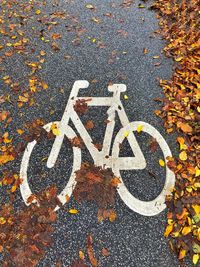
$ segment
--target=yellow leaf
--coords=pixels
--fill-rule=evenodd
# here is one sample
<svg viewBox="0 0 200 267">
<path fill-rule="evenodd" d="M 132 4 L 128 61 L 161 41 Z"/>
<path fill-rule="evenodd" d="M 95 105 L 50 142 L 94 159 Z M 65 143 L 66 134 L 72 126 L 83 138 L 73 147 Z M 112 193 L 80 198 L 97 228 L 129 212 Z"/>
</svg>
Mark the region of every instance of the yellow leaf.
<svg viewBox="0 0 200 267">
<path fill-rule="evenodd" d="M 128 137 L 129 133 L 127 130 L 125 133 L 124 131 L 124 136 L 127 137 Z"/>
<path fill-rule="evenodd" d="M 173 224 L 167 226 L 165 231 L 164 234 L 165 237 L 168 237 L 171 232 L 172 232 L 173 228 Z"/>
<path fill-rule="evenodd" d="M 124 95 L 124 99 L 127 100 L 128 100 L 128 96 L 126 95 Z"/>
<path fill-rule="evenodd" d="M 16 191 L 17 187 L 17 185 L 14 185 L 12 186 L 10 191 L 13 193 Z"/>
<path fill-rule="evenodd" d="M 165 162 L 161 159 L 159 159 L 159 164 L 162 168 L 163 167 L 165 166 Z"/>
<path fill-rule="evenodd" d="M 178 137 L 177 140 L 178 141 L 180 146 L 180 150 L 185 149 L 187 149 L 187 146 L 185 145 L 185 141 L 183 137 Z"/>
<path fill-rule="evenodd" d="M 77 214 L 78 212 L 78 210 L 74 209 L 70 209 L 68 212 L 71 214 Z"/>
<path fill-rule="evenodd" d="M 191 228 L 187 226 L 186 226 L 182 229 L 182 233 L 184 236 L 190 233 L 191 232 Z"/>
<path fill-rule="evenodd" d="M 175 58 L 176 63 L 177 62 L 179 62 L 184 58 L 182 57 L 177 57 L 179 58 Z"/>
<path fill-rule="evenodd" d="M 2 225 L 6 223 L 6 219 L 4 217 L 0 217 L 0 224 L 2 224 Z"/>
<path fill-rule="evenodd" d="M 197 205 L 192 205 L 192 207 L 194 210 L 196 214 L 200 214 L 200 205 L 196 204 Z"/>
<path fill-rule="evenodd" d="M 42 81 L 41 83 L 44 90 L 48 89 L 48 84 L 46 82 Z"/>
<path fill-rule="evenodd" d="M 39 15 L 41 13 L 41 9 L 40 11 L 39 9 L 35 11 L 35 14 Z"/>
<path fill-rule="evenodd" d="M 20 135 L 24 133 L 25 132 L 21 129 L 17 129 L 17 133 Z"/>
<path fill-rule="evenodd" d="M 182 151 L 179 155 L 179 158 L 183 161 L 187 160 L 187 155 L 186 151 Z"/>
<path fill-rule="evenodd" d="M 174 237 L 174 238 L 179 236 L 179 232 L 174 232 L 170 235 L 173 237 Z"/>
<path fill-rule="evenodd" d="M 7 144 L 7 143 L 11 143 L 12 142 L 12 138 L 10 139 L 8 139 L 9 133 L 7 132 L 6 131 L 2 137 L 3 137 L 3 142 Z"/>
<path fill-rule="evenodd" d="M 200 176 L 200 169 L 198 167 L 196 168 L 195 177 L 196 177 Z"/>
<path fill-rule="evenodd" d="M 86 4 L 85 8 L 86 7 L 88 9 L 94 9 L 94 6 L 91 4 Z"/>
<path fill-rule="evenodd" d="M 179 256 L 179 260 L 183 259 L 186 255 L 186 253 L 187 251 L 183 249 L 181 251 L 180 249 Z"/>
<path fill-rule="evenodd" d="M 194 254 L 193 257 L 193 264 L 197 265 L 196 264 L 198 263 L 199 259 L 199 254 Z"/>
<path fill-rule="evenodd" d="M 18 101 L 26 103 L 24 102 L 28 102 L 28 98 L 23 96 L 19 96 L 18 99 Z"/>
<path fill-rule="evenodd" d="M 0 165 L 5 164 L 10 161 L 14 160 L 14 157 L 12 155 L 4 154 L 5 155 L 0 155 Z"/>
<path fill-rule="evenodd" d="M 140 133 L 142 131 L 144 126 L 143 125 L 139 125 L 137 128 L 137 132 Z"/>
<path fill-rule="evenodd" d="M 59 136 L 61 134 L 60 131 L 55 123 L 54 122 L 51 126 L 51 129 L 54 135 Z"/>
<path fill-rule="evenodd" d="M 91 39 L 92 43 L 96 43 L 97 39 L 95 38 L 93 38 Z"/>
<path fill-rule="evenodd" d="M 79 258 L 82 260 L 84 260 L 85 257 L 83 251 L 80 250 L 79 253 Z"/>
<path fill-rule="evenodd" d="M 96 17 L 92 17 L 91 20 L 92 21 L 99 24 L 100 22 L 101 24 L 101 20 L 100 19 Z"/>
<path fill-rule="evenodd" d="M 194 184 L 195 189 L 196 188 L 200 188 L 200 181 L 198 184 L 198 182 Z"/>
</svg>

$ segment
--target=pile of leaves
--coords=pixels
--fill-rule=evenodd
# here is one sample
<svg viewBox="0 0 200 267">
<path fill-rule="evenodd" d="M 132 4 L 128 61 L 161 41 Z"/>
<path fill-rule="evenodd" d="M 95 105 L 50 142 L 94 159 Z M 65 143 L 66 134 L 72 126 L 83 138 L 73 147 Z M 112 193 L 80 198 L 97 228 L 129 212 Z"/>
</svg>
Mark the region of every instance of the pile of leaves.
<svg viewBox="0 0 200 267">
<path fill-rule="evenodd" d="M 116 215 L 115 211 L 111 208 L 108 207 L 114 206 L 117 186 L 120 182 L 119 178 L 115 176 L 110 168 L 104 168 L 96 166 L 91 163 L 86 162 L 81 165 L 80 170 L 76 171 L 76 177 L 75 179 L 77 183 L 75 188 L 73 192 L 73 196 L 74 196 L 77 202 L 88 201 L 93 201 L 97 204 L 99 208 L 98 215 L 98 219 L 101 223 L 104 219 L 108 219 L 112 222 L 116 219 Z"/>
<path fill-rule="evenodd" d="M 42 193 L 36 196 L 32 194 L 29 198 L 29 203 L 33 203 L 32 204 L 17 212 L 10 202 L 2 206 L 0 212 L 0 251 L 4 256 L 4 260 L 1 266 L 8 267 L 16 266 L 21 267 L 27 266 L 28 267 L 35 267 L 44 255 L 46 250 L 52 243 L 52 234 L 54 230 L 52 225 L 56 220 L 57 217 L 54 209 L 56 205 L 60 204 L 57 198 L 57 190 L 55 186 L 51 186 Z"/>
<path fill-rule="evenodd" d="M 171 197 L 167 197 L 168 215 L 168 224 L 165 232 L 165 236 L 170 238 L 170 244 L 173 251 L 177 254 L 180 261 L 183 262 L 186 255 L 190 256 L 194 264 L 198 263 L 200 256 L 200 158 L 200 108 L 199 104 L 200 94 L 200 71 L 199 67 L 200 61 L 200 43 L 199 39 L 200 35 L 199 28 L 200 23 L 199 10 L 199 1 L 195 0 L 156 0 L 152 8 L 156 10 L 160 21 L 159 24 L 161 28 L 160 33 L 167 40 L 167 44 L 164 50 L 166 55 L 172 57 L 176 63 L 174 71 L 171 80 L 159 80 L 165 94 L 162 111 L 156 111 L 156 113 L 165 119 L 165 126 L 169 134 L 175 130 L 179 133 L 177 140 L 180 150 L 178 159 L 171 158 L 169 162 L 169 167 L 176 173 L 176 183 Z"/>
</svg>

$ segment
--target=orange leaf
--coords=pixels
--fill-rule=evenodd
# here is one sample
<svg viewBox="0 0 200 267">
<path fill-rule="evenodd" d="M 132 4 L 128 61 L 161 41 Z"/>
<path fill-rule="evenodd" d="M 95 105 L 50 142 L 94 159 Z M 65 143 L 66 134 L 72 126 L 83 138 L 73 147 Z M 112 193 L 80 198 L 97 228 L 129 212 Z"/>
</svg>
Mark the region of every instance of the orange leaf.
<svg viewBox="0 0 200 267">
<path fill-rule="evenodd" d="M 4 155 L 0 155 L 0 165 L 5 164 L 10 161 L 13 161 L 14 159 L 15 158 L 11 155 L 5 154 Z"/>
<path fill-rule="evenodd" d="M 70 198 L 69 195 L 67 195 L 65 196 L 66 202 L 69 202 Z"/>
<path fill-rule="evenodd" d="M 90 180 L 94 182 L 101 183 L 102 181 L 102 177 L 93 173 L 94 172 L 88 172 L 86 175 L 86 177 Z"/>
<path fill-rule="evenodd" d="M 110 223 L 111 222 L 112 222 L 116 220 L 117 216 L 116 212 L 113 210 L 112 211 L 109 216 Z"/>
<path fill-rule="evenodd" d="M 179 255 L 178 259 L 179 257 L 179 260 L 183 259 L 186 255 L 187 251 L 183 249 L 181 251 L 180 249 Z"/>
<path fill-rule="evenodd" d="M 164 235 L 166 237 L 168 237 L 171 232 L 172 232 L 173 228 L 173 224 L 169 225 L 166 227 L 166 229 Z"/>
<path fill-rule="evenodd" d="M 114 177 L 111 181 L 111 185 L 114 187 L 116 187 L 120 184 L 118 183 L 121 183 L 120 179 L 118 177 Z"/>
<path fill-rule="evenodd" d="M 191 232 L 191 228 L 186 226 L 182 229 L 182 233 L 184 236 L 190 233 Z"/>
<path fill-rule="evenodd" d="M 93 267 L 98 267 L 98 263 L 96 258 L 95 257 L 93 248 L 92 243 L 93 245 L 93 239 L 91 235 L 90 234 L 87 238 L 87 251 L 90 262 L 91 263 Z"/>
<path fill-rule="evenodd" d="M 181 130 L 186 133 L 191 133 L 193 130 L 191 126 L 189 124 L 180 122 L 179 124 L 178 122 L 178 126 L 182 129 Z"/>
</svg>

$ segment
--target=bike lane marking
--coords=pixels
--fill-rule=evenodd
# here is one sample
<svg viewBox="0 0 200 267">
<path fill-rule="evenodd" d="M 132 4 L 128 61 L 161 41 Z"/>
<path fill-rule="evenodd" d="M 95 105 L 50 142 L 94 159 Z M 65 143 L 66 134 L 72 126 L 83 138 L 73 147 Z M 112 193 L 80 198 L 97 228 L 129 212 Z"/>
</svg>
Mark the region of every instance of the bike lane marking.
<svg viewBox="0 0 200 267">
<path fill-rule="evenodd" d="M 105 165 L 107 162 L 107 167 L 111 168 L 116 176 L 120 178 L 122 184 L 119 184 L 117 189 L 121 198 L 130 209 L 144 216 L 155 216 L 166 208 L 165 201 L 165 197 L 170 194 L 171 189 L 174 187 L 175 177 L 172 171 L 167 166 L 167 158 L 172 156 L 171 152 L 165 140 L 157 130 L 149 124 L 142 121 L 137 121 L 129 123 L 128 118 L 126 117 L 124 109 L 119 98 L 119 103 L 116 104 L 117 98 L 115 99 L 116 96 L 120 98 L 120 86 L 127 87 L 124 85 L 118 85 L 120 84 L 111 86 L 109 91 L 114 92 L 114 97 L 106 98 L 105 99 L 105 105 L 109 104 L 111 111 L 108 112 L 108 120 L 112 123 L 114 123 L 115 118 L 114 114 L 118 109 L 119 104 L 121 105 L 119 111 L 120 112 L 124 111 L 120 116 L 121 122 L 123 126 L 116 136 L 113 146 L 112 154 L 109 160 L 105 162 L 107 154 L 102 151 L 106 152 L 110 151 L 111 140 L 113 132 L 112 131 L 114 127 L 107 128 L 103 143 L 105 145 L 100 153 L 95 147 L 93 148 L 92 140 L 84 126 L 79 127 L 79 133 L 94 160 L 94 164 Z M 160 194 L 153 201 L 141 201 L 133 196 L 126 187 L 120 174 L 120 170 L 125 169 L 133 170 L 140 169 L 144 169 L 146 166 L 145 160 L 133 132 L 137 130 L 142 125 L 142 130 L 154 138 L 155 138 L 163 153 L 166 164 L 166 175 L 164 187 Z M 80 123 L 76 113 L 73 109 L 72 99 L 77 96 L 79 89 L 88 87 L 89 83 L 86 81 L 76 81 L 73 87 L 61 121 L 56 123 L 59 130 L 60 134 L 56 137 L 47 162 L 47 166 L 51 168 L 54 166 L 61 148 L 65 134 L 69 139 L 73 139 L 76 135 L 72 128 L 68 124 L 70 117 L 74 123 L 75 127 Z M 22 159 L 20 174 L 23 182 L 20 186 L 22 197 L 26 204 L 28 204 L 28 199 L 32 194 L 31 190 L 28 183 L 27 174 L 29 164 L 29 160 L 34 147 L 38 142 L 34 141 L 28 144 Z M 67 184 L 58 196 L 62 204 L 66 204 L 66 195 L 71 196 L 76 185 L 75 179 L 76 175 L 75 172 L 81 168 L 81 150 L 77 147 L 73 147 L 74 158 L 72 172 Z M 133 151 L 134 157 L 119 157 L 120 144 L 123 142 L 124 138 L 127 138 Z M 50 132 L 53 122 L 44 125 L 44 129 L 48 132 Z M 112 98 L 114 105 L 110 104 Z M 54 209 L 59 210 L 58 206 Z M 101 105 L 100 99 L 98 104 Z M 96 102 L 98 102 L 98 98 L 96 98 Z M 125 133 L 129 133 L 126 137 Z"/>
</svg>

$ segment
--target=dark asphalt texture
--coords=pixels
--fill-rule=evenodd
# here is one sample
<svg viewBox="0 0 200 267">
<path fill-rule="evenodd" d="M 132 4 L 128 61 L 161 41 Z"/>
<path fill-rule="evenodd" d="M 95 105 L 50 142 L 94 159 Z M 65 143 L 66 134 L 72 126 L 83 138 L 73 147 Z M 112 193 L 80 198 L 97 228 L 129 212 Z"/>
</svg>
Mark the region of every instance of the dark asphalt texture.
<svg viewBox="0 0 200 267">
<path fill-rule="evenodd" d="M 13 106 L 6 107 L 13 113 L 16 128 L 21 128 L 25 122 L 32 121 L 37 118 L 42 118 L 47 122 L 60 120 L 69 96 L 74 81 L 81 79 L 91 81 L 95 79 L 99 81 L 80 93 L 85 96 L 110 96 L 107 87 L 109 82 L 118 83 L 126 83 L 129 100 L 124 100 L 122 94 L 122 100 L 130 121 L 141 120 L 149 123 L 157 129 L 165 137 L 173 154 L 177 153 L 175 142 L 175 135 L 167 135 L 164 129 L 163 121 L 154 115 L 154 110 L 159 108 L 159 103 L 154 101 L 154 98 L 163 97 L 162 90 L 159 85 L 157 78 L 168 79 L 171 75 L 174 63 L 161 52 L 166 42 L 153 32 L 158 29 L 158 22 L 155 17 L 155 13 L 147 8 L 152 2 L 146 3 L 135 0 L 133 5 L 129 8 L 120 7 L 121 0 L 109 1 L 104 0 L 98 1 L 77 0 L 71 1 L 60 0 L 58 6 L 52 6 L 53 1 L 49 1 L 46 10 L 50 12 L 61 9 L 78 18 L 79 25 L 88 30 L 81 35 L 81 45 L 75 46 L 71 43 L 75 36 L 72 32 L 66 32 L 66 23 L 57 27 L 57 33 L 61 33 L 62 39 L 58 41 L 61 51 L 55 52 L 49 47 L 47 59 L 41 72 L 41 76 L 49 85 L 49 89 L 36 95 L 36 105 L 30 108 L 25 108 L 15 111 Z M 62 210 L 58 211 L 58 219 L 54 236 L 54 243 L 38 266 L 43 267 L 53 266 L 56 262 L 61 261 L 65 267 L 69 267 L 74 260 L 78 258 L 78 251 L 82 249 L 86 253 L 86 236 L 91 233 L 94 239 L 95 254 L 98 258 L 100 267 L 178 267 L 178 262 L 169 249 L 166 239 L 163 235 L 166 219 L 166 211 L 154 217 L 146 217 L 138 214 L 129 209 L 117 195 L 116 204 L 117 220 L 112 223 L 105 221 L 99 225 L 97 221 L 97 206 L 92 203 L 84 203 L 80 205 L 71 200 L 68 206 L 75 207 L 80 211 L 78 215 L 71 215 Z M 48 155 L 53 141 L 48 141 L 36 147 L 32 156 L 30 166 L 29 177 L 34 193 L 53 183 L 62 189 L 70 172 L 72 159 L 71 149 L 64 146 L 60 154 L 55 168 L 49 170 L 41 160 Z M 133 194 L 140 199 L 145 200 L 153 199 L 161 191 L 165 176 L 163 169 L 159 165 L 160 151 L 153 153 L 149 153 L 149 136 L 140 133 L 139 139 L 148 163 L 148 169 L 155 173 L 157 177 L 152 177 L 147 170 L 126 172 L 123 173 L 124 182 Z M 102 123 L 106 118 L 105 109 L 94 108 L 82 120 L 93 119 L 96 128 L 90 132 L 96 142 L 102 140 L 104 132 Z M 7 62 L 9 69 L 15 75 L 23 75 L 20 59 L 15 62 Z M 99 49 L 96 42 L 92 43 L 90 38 L 94 38 L 107 44 L 104 49 Z M 102 256 L 101 250 L 104 246 L 111 252 L 108 257 Z M 84 7 L 88 3 L 96 5 L 96 11 L 89 10 Z M 107 64 L 113 50 L 117 52 L 112 64 Z M 21 158 L 12 166 L 19 172 Z M 101 19 L 102 23 L 91 22 L 91 17 L 97 17 Z M 22 200 L 19 194 L 17 202 L 18 207 L 22 206 Z M 89 156 L 85 150 L 83 160 L 90 160 Z M 128 33 L 126 37 L 116 31 L 123 30 Z M 111 11 L 113 18 L 102 15 Z M 139 3 L 145 4 L 146 8 L 138 8 Z M 160 59 L 152 59 L 155 55 L 160 55 Z M 143 53 L 144 48 L 148 49 L 148 54 Z M 66 59 L 65 55 L 70 55 L 72 59 Z M 43 49 L 38 43 L 38 51 Z M 154 64 L 158 62 L 162 63 L 158 67 Z M 121 126 L 117 124 L 117 130 Z"/>
</svg>

